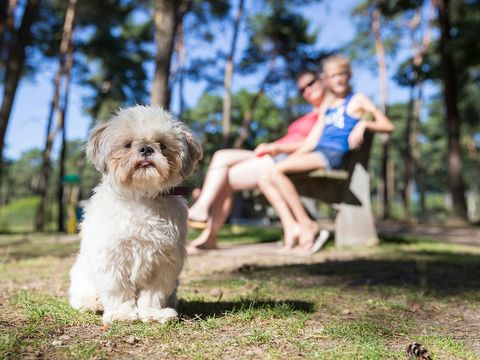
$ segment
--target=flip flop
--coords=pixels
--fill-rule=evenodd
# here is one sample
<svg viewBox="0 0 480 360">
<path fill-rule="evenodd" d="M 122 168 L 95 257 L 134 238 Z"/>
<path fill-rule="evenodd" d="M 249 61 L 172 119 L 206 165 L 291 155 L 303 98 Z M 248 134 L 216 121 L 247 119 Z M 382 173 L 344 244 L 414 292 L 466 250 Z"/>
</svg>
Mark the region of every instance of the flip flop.
<svg viewBox="0 0 480 360">
<path fill-rule="evenodd" d="M 202 221 L 190 219 L 188 219 L 187 222 L 187 226 L 192 229 L 200 230 L 204 230 L 207 226 L 207 221 Z"/>
<path fill-rule="evenodd" d="M 330 232 L 324 229 L 322 229 L 317 236 L 311 248 L 309 249 L 308 254 L 311 255 L 315 254 L 317 252 L 321 249 L 328 239 L 330 235 Z"/>
</svg>

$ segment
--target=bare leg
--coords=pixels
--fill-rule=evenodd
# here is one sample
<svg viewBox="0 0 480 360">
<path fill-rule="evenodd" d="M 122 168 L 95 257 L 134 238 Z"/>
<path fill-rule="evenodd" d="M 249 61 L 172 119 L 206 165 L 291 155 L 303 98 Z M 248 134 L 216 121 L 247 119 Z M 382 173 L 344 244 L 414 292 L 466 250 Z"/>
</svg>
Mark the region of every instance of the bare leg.
<svg viewBox="0 0 480 360">
<path fill-rule="evenodd" d="M 292 156 L 275 165 L 270 174 L 270 179 L 271 185 L 277 189 L 280 193 L 287 205 L 291 210 L 296 221 L 301 227 L 300 244 L 302 248 L 308 249 L 313 245 L 316 235 L 320 229 L 317 223 L 311 220 L 304 208 L 300 200 L 299 194 L 292 183 L 284 173 L 296 173 L 325 167 L 324 161 L 322 157 L 315 153 L 304 154 Z"/>
<path fill-rule="evenodd" d="M 221 193 L 217 198 L 212 205 L 210 215 L 208 219 L 206 227 L 198 237 L 189 244 L 188 250 L 189 254 L 194 254 L 199 252 L 199 250 L 217 249 L 217 236 L 218 232 L 226 220 L 231 210 L 233 195 L 232 191 L 228 188 L 221 192 Z"/>
<path fill-rule="evenodd" d="M 234 165 L 230 168 L 227 175 L 228 179 L 227 183 L 219 190 L 219 194 L 213 203 L 211 208 L 211 212 L 208 218 L 207 227 L 190 245 L 189 253 L 193 253 L 200 249 L 212 249 L 217 247 L 217 233 L 226 220 L 231 210 L 233 190 L 244 190 L 256 188 L 258 184 L 258 179 L 261 173 L 272 167 L 274 163 L 270 156 L 260 158 L 254 157 L 241 161 Z"/>
<path fill-rule="evenodd" d="M 251 190 L 257 188 L 261 177 L 265 173 L 273 167 L 274 163 L 273 159 L 269 156 L 264 156 L 262 157 L 257 157 L 243 161 L 231 167 L 228 173 L 228 182 L 233 191 Z"/>
<path fill-rule="evenodd" d="M 228 182 L 228 174 L 230 167 L 246 160 L 252 159 L 256 159 L 256 155 L 251 151 L 248 150 L 226 149 L 224 150 L 220 150 L 215 153 L 210 164 L 204 184 L 200 195 L 196 202 L 189 208 L 189 217 L 199 221 L 203 221 L 207 219 L 210 208 L 217 197 Z"/>
<path fill-rule="evenodd" d="M 207 221 L 207 226 L 201 234 L 194 240 L 190 243 L 189 250 L 190 254 L 198 253 L 198 250 L 202 250 L 213 249 L 217 247 L 217 233 L 225 222 L 231 210 L 233 190 L 244 190 L 253 189 L 258 186 L 258 179 L 262 173 L 271 168 L 274 163 L 271 157 L 267 156 L 260 158 L 256 157 L 242 161 L 232 166 L 228 172 L 228 182 L 219 190 L 219 194 L 212 205 L 210 214 Z"/>
<path fill-rule="evenodd" d="M 279 217 L 284 231 L 284 240 L 286 249 L 291 249 L 297 245 L 300 229 L 299 225 L 295 220 L 286 201 L 274 183 L 273 183 L 269 172 L 261 176 L 259 183 L 259 187 L 262 192 L 270 203 L 273 206 Z"/>
</svg>

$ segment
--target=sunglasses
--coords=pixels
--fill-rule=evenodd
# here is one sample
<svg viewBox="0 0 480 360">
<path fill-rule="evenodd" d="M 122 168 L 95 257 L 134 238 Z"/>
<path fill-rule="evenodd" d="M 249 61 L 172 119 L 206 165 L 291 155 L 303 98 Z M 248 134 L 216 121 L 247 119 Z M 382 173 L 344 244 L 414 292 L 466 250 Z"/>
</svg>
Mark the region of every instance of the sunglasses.
<svg viewBox="0 0 480 360">
<path fill-rule="evenodd" d="M 315 82 L 319 80 L 319 78 L 318 77 L 314 77 L 314 78 L 302 87 L 299 87 L 298 89 L 301 94 L 303 94 L 307 88 L 308 88 L 314 84 Z"/>
</svg>

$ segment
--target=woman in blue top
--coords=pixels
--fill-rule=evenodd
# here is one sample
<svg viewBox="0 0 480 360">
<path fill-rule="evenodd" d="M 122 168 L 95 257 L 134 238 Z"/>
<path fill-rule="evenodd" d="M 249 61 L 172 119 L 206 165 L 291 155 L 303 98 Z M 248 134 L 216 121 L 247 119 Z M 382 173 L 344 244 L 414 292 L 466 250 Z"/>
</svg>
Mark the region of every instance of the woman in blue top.
<svg viewBox="0 0 480 360">
<path fill-rule="evenodd" d="M 285 245 L 283 251 L 293 251 L 303 254 L 311 254 L 319 250 L 328 237 L 328 232 L 324 230 L 320 231 L 319 225 L 308 216 L 304 209 L 297 191 L 291 182 L 285 174 L 299 173 L 321 168 L 328 169 L 336 169 L 341 167 L 344 156 L 348 151 L 361 145 L 365 131 L 390 133 L 394 130 L 394 126 L 390 121 L 373 103 L 368 97 L 361 93 L 352 93 L 349 81 L 351 76 L 350 64 L 347 58 L 340 56 L 332 56 L 323 61 L 323 80 L 330 93 L 316 123 L 302 147 L 284 160 L 274 165 L 272 169 L 264 174 L 259 181 L 259 187 L 269 201 L 274 207 L 283 225 Z M 366 121 L 360 120 L 367 112 L 373 115 L 374 121 Z"/>
</svg>

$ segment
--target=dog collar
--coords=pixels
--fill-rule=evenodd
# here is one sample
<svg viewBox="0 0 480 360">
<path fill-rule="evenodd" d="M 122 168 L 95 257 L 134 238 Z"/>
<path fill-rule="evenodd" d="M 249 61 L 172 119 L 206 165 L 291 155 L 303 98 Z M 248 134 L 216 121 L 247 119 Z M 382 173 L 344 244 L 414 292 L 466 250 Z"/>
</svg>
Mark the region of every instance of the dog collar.
<svg viewBox="0 0 480 360">
<path fill-rule="evenodd" d="M 181 195 L 186 196 L 188 193 L 188 187 L 180 186 L 176 187 L 173 187 L 167 190 L 162 194 L 163 196 L 174 195 Z"/>
</svg>

